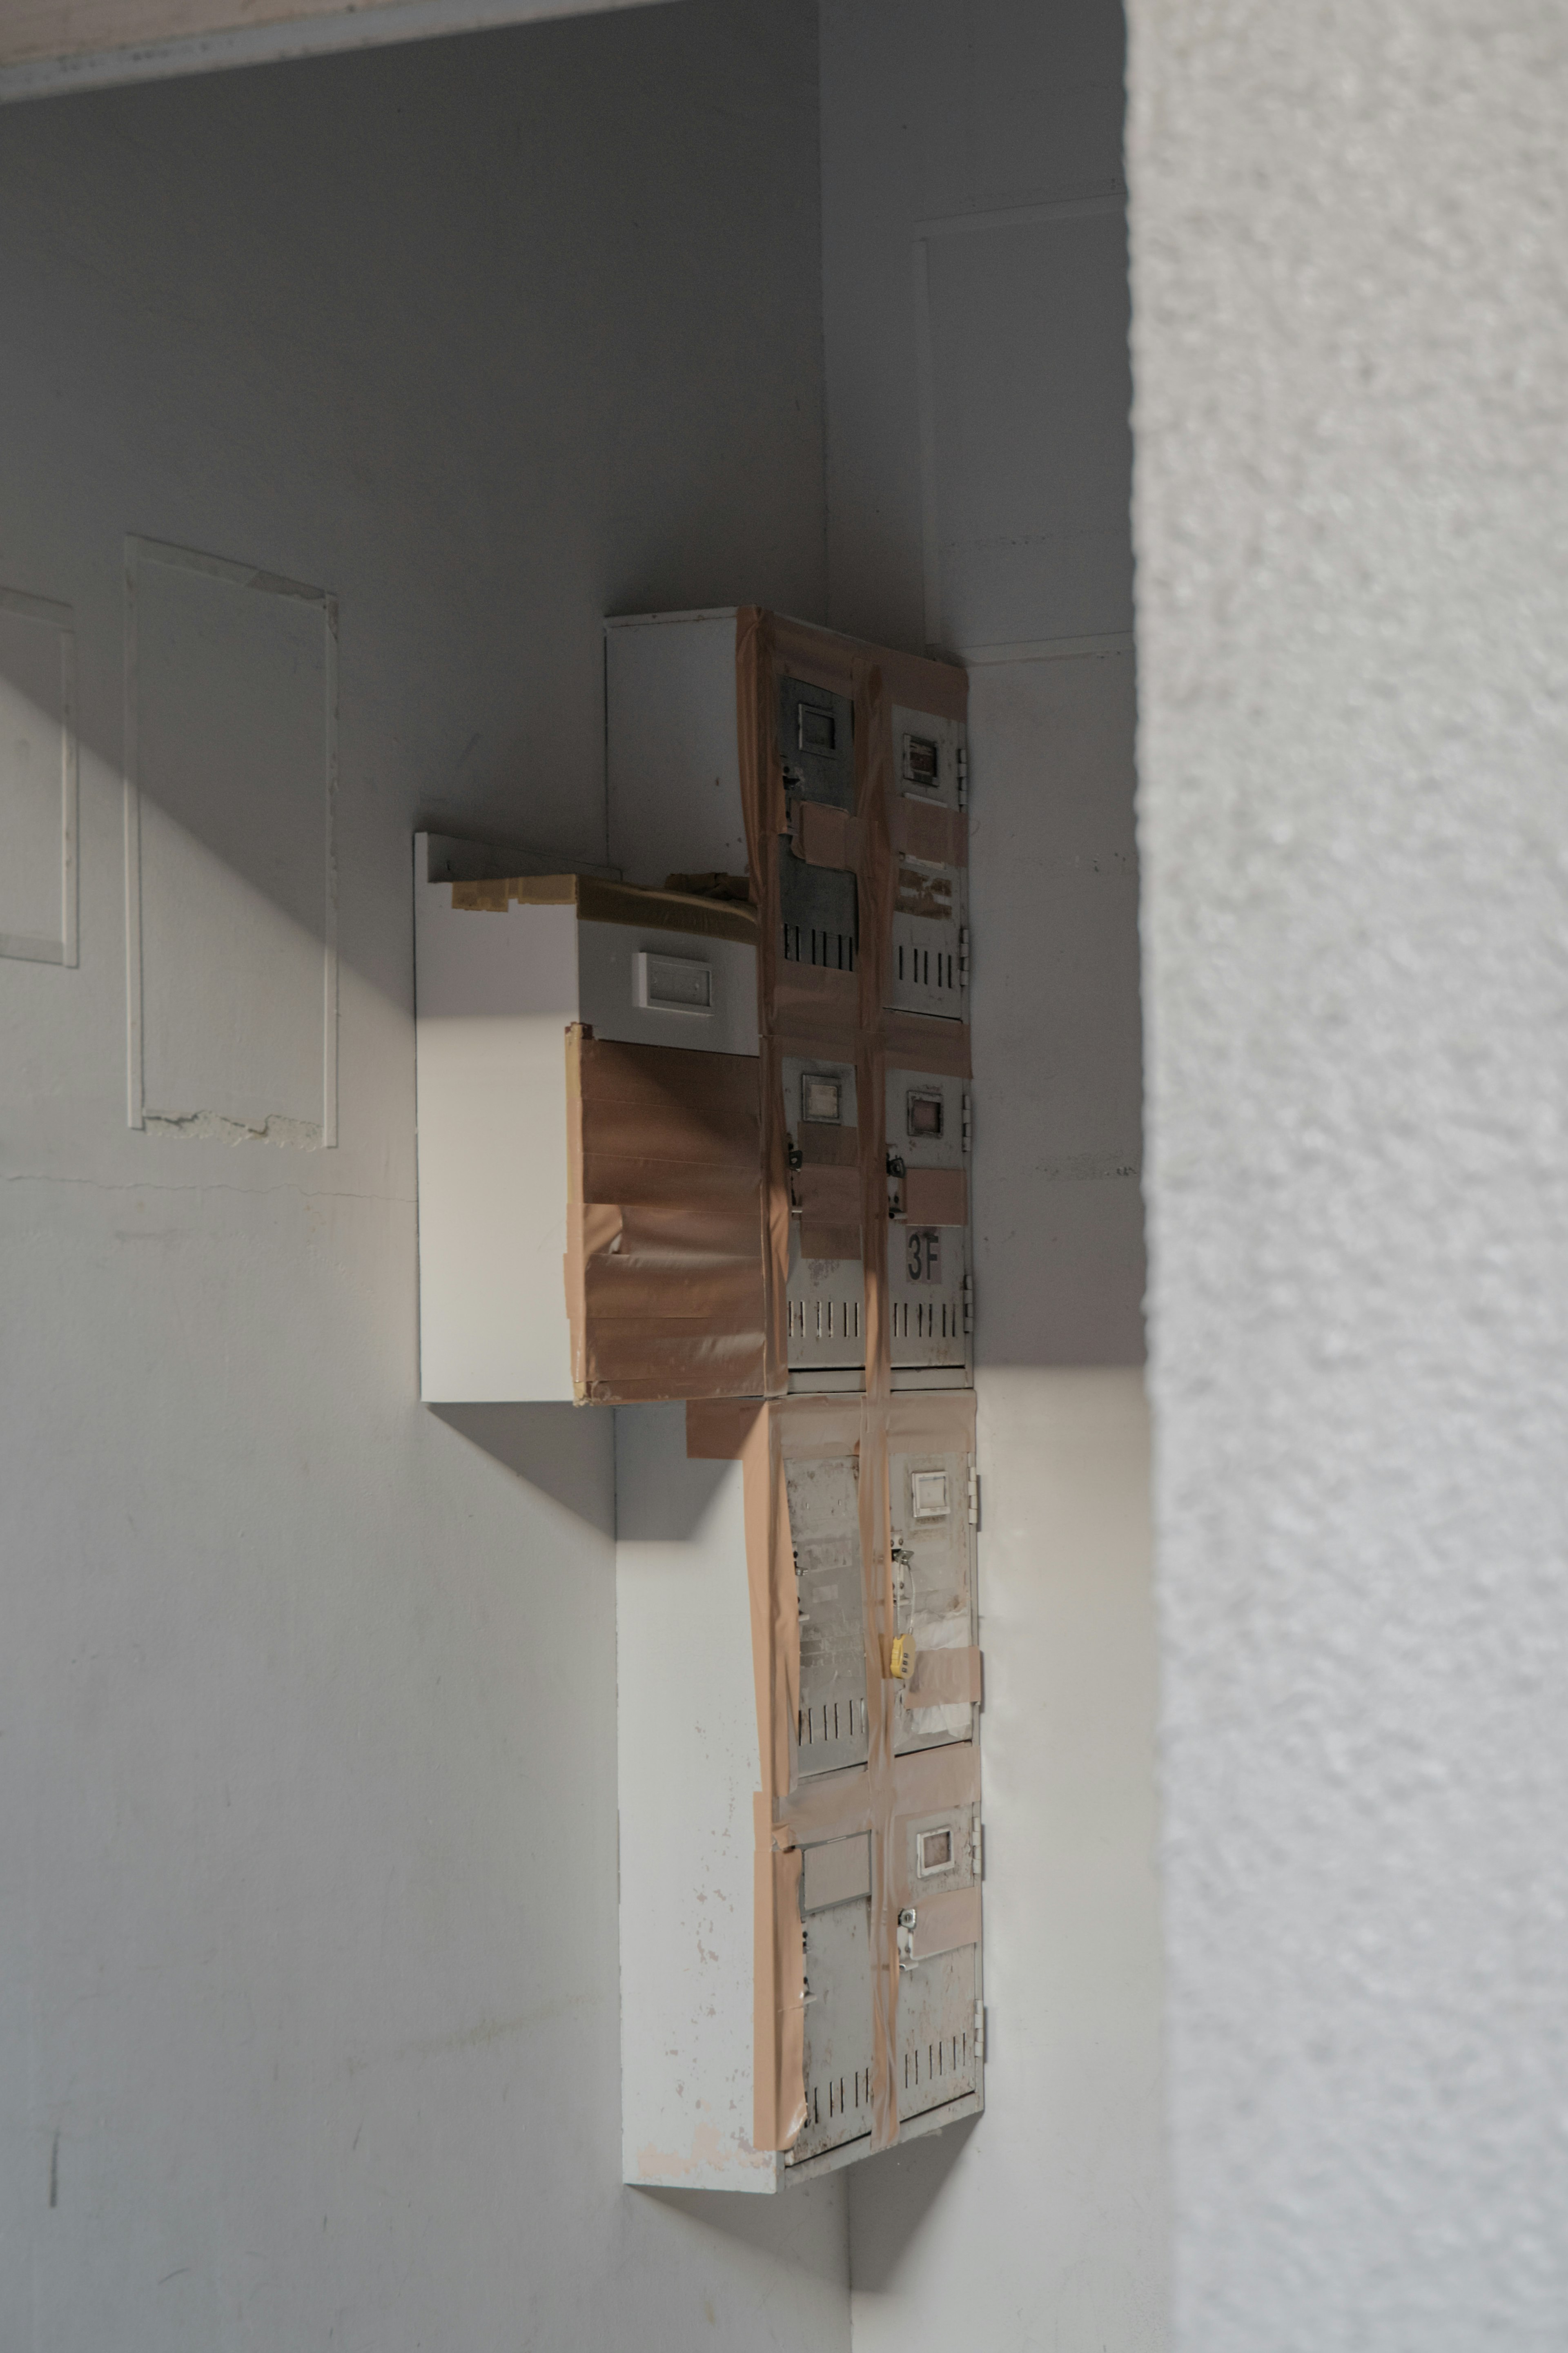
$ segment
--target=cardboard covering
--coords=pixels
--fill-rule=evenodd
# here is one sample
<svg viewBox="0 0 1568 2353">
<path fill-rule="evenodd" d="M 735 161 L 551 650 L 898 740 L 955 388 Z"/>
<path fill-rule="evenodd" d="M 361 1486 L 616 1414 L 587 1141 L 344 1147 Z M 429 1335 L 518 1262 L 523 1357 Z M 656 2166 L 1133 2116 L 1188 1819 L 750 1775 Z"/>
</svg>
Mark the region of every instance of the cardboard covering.
<svg viewBox="0 0 1568 2353">
<path fill-rule="evenodd" d="M 915 1899 L 916 1922 L 911 1936 L 912 1957 L 918 1961 L 978 1943 L 981 1932 L 981 1889 L 976 1885 Z"/>
<path fill-rule="evenodd" d="M 981 1651 L 975 1646 L 936 1650 L 917 1651 L 912 1672 L 905 1686 L 906 1707 L 915 1709 L 956 1704 L 978 1704 L 982 1697 Z"/>
<path fill-rule="evenodd" d="M 904 1213 L 907 1223 L 913 1225 L 965 1225 L 968 1221 L 968 1194 L 967 1173 L 963 1169 L 912 1167 L 908 1168 L 903 1182 Z"/>
<path fill-rule="evenodd" d="M 505 913 L 510 905 L 575 905 L 580 921 L 618 923 L 754 944 L 758 935 L 757 913 L 753 907 L 689 893 L 653 890 L 610 881 L 596 876 L 567 874 L 454 881 L 450 887 L 455 910 Z"/>
<path fill-rule="evenodd" d="M 860 851 L 860 831 L 858 821 L 844 811 L 821 804 L 805 802 L 799 806 L 795 840 L 797 854 L 810 865 L 841 871 L 854 868 Z"/>
<path fill-rule="evenodd" d="M 951 868 L 968 865 L 967 813 L 938 805 L 923 804 L 900 794 L 896 799 L 890 826 L 891 848 L 910 857 Z"/>
<path fill-rule="evenodd" d="M 568 1122 L 567 1245 L 564 1270 L 574 1392 L 578 1402 L 756 1395 L 764 1374 L 763 1189 L 761 1174 L 762 1133 L 756 1059 L 595 1039 L 581 1024 L 566 1031 Z"/>
</svg>

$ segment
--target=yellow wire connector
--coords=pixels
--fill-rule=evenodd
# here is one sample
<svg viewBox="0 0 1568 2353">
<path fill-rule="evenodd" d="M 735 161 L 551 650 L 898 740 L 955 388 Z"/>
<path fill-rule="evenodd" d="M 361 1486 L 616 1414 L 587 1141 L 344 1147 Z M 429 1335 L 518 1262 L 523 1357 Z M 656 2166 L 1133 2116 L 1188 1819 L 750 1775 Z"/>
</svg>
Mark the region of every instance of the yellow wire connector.
<svg viewBox="0 0 1568 2353">
<path fill-rule="evenodd" d="M 912 1672 L 915 1657 L 915 1644 L 912 1635 L 905 1634 L 895 1637 L 891 1647 L 889 1671 L 893 1679 L 902 1682 L 907 1682 Z"/>
</svg>

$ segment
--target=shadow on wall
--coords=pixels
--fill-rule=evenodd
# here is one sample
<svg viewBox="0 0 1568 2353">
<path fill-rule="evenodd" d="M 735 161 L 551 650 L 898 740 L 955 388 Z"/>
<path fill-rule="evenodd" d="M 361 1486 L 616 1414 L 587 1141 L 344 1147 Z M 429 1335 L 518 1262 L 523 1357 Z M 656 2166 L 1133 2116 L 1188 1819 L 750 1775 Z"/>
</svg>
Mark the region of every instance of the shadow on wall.
<svg viewBox="0 0 1568 2353">
<path fill-rule="evenodd" d="M 844 2231 L 822 2228 L 824 2206 L 831 2210 L 838 2185 L 831 2178 L 785 2188 L 773 2195 L 660 2188 L 637 2188 L 626 2193 L 638 2202 L 647 2201 L 759 2252 L 786 2257 L 792 2268 L 842 2294 L 847 2259 Z"/>
<path fill-rule="evenodd" d="M 616 1535 L 613 1486 L 605 1472 L 613 1437 L 608 1410 L 558 1403 L 430 1405 L 421 1409 L 493 1459 L 502 1468 L 613 1542 Z"/>
<path fill-rule="evenodd" d="M 849 2197 L 858 2209 L 853 2221 L 854 2269 L 852 2285 L 857 2293 L 881 2293 L 889 2286 L 910 2245 L 921 2233 L 982 2118 L 973 2117 L 939 2132 L 866 2160 L 850 2173 Z M 860 2213 L 857 2192 L 873 2190 Z"/>
<path fill-rule="evenodd" d="M 124 764 L 141 786 L 143 838 L 132 852 L 142 916 L 149 1109 L 184 1116 L 203 1109 L 292 1143 L 321 1118 L 322 955 L 404 1002 L 408 984 L 403 871 L 381 866 L 399 919 L 373 932 L 350 900 L 335 934 L 325 834 L 362 890 L 367 783 L 404 794 L 394 841 L 423 813 L 441 829 L 533 839 L 603 858 L 602 613 L 763 597 L 804 611 L 821 599 L 821 432 L 815 11 L 694 3 L 101 92 L 7 111 L 0 194 L 16 225 L 0 261 L 0 287 L 37 375 L 8 385 L 5 409 L 28 510 L 14 519 L 1 588 L 68 600 L 43 616 L 0 611 L 0 727 L 27 739 L 26 875 L 0 877 L 0 930 L 57 948 L 62 882 L 60 631 L 73 626 L 89 862 L 104 857 L 103 805 Z M 258 1046 L 248 1105 L 228 1111 L 195 1082 L 237 1063 L 225 1027 Z M 433 458 L 429 421 L 460 417 L 460 465 Z M 141 527 L 132 595 L 121 581 L 121 533 Z M 268 974 L 266 1014 L 248 1006 L 239 970 Z M 83 235 L 101 267 L 85 277 L 68 257 Z M 65 409 L 43 391 L 67 349 Z M 79 450 L 98 453 L 85 499 Z M 330 715 L 337 692 L 343 797 Z M 752 322 L 765 285 L 768 334 Z"/>
<path fill-rule="evenodd" d="M 619 1408 L 549 1403 L 427 1404 L 421 1408 L 510 1473 L 610 1540 L 646 1544 L 686 1544 L 696 1539 L 731 1466 L 729 1462 L 685 1457 L 684 1407 L 653 1406 Z M 636 1517 L 616 1525 L 613 1488 L 605 1474 L 619 1414 L 664 1415 L 668 1420 L 669 1475 L 656 1487 L 640 1482 Z"/>
</svg>

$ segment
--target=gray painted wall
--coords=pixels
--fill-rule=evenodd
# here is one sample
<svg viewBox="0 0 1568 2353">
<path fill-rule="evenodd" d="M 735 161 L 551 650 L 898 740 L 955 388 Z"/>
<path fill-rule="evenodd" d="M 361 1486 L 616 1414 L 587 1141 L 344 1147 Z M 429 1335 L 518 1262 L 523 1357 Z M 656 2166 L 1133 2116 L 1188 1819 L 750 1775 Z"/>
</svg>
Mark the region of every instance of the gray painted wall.
<svg viewBox="0 0 1568 2353">
<path fill-rule="evenodd" d="M 869 637 L 964 650 L 971 661 L 973 1008 L 975 1064 L 976 1353 L 983 1504 L 981 1598 L 985 1704 L 987 2112 L 977 2123 L 855 2168 L 849 2189 L 857 2353 L 932 2340 L 1005 2352 L 1148 2353 L 1163 2343 L 1166 2257 L 1153 1740 L 1155 1696 L 1142 1324 L 1142 1250 L 1126 269 L 1121 182 L 1121 13 L 1106 0 L 1042 9 L 1017 0 L 825 0 L 822 17 L 824 254 L 832 618 Z"/>
<path fill-rule="evenodd" d="M 81 747 L 79 966 L 0 959 L 4 1127 L 5 1635 L 1 1646 L 0 2343 L 46 2353 L 271 2348 L 841 2347 L 848 2341 L 843 2187 L 730 2207 L 619 2186 L 611 1423 L 568 1409 L 432 1414 L 416 1404 L 409 838 L 416 819 L 599 850 L 603 823 L 599 621 L 605 610 L 763 597 L 812 614 L 824 594 L 815 10 L 794 0 L 679 8 L 8 110 L 0 119 L 0 311 L 5 319 L 0 584 L 75 609 Z M 339 598 L 339 1145 L 334 1151 L 127 1128 L 121 539 L 128 531 L 286 575 Z M 295 810 L 268 798 L 266 731 L 320 720 L 321 615 L 291 637 L 264 590 L 163 577 L 142 613 L 143 942 L 153 1110 L 258 1124 L 320 1066 L 324 769 Z M 259 939 L 289 986 L 247 985 L 234 960 Z M 223 671 L 237 698 L 199 712 L 180 684 Z M 47 858 L 16 889 L 56 920 Z"/>
<path fill-rule="evenodd" d="M 1131 79 L 1140 642 L 1158 1552 L 1162 1597 L 1178 2343 L 1192 2353 L 1440 2353 L 1560 2345 L 1568 2332 L 1568 1959 L 1563 1793 L 1568 1776 L 1568 1102 L 1565 880 L 1568 876 L 1568 499 L 1563 387 L 1568 377 L 1568 49 L 1561 9 L 1530 4 L 1224 9 L 1133 0 Z"/>
</svg>

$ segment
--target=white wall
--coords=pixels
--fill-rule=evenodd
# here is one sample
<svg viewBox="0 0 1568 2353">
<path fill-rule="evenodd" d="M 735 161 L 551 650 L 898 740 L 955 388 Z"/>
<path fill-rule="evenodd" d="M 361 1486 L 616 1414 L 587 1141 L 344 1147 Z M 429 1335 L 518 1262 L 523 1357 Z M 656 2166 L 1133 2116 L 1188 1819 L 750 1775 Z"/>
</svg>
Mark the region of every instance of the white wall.
<svg viewBox="0 0 1568 2353">
<path fill-rule="evenodd" d="M 563 1409 L 429 1413 L 416 1404 L 409 838 L 416 820 L 601 849 L 600 615 L 617 608 L 762 598 L 820 611 L 823 564 L 815 15 L 796 0 L 681 8 L 15 109 L 0 117 L 0 312 L 5 320 L 0 584 L 74 608 L 81 738 L 80 965 L 0 959 L 5 1239 L 0 2050 L 0 2343 L 46 2353 L 267 2348 L 842 2347 L 848 2341 L 843 2188 L 721 2204 L 623 2192 L 618 2179 L 612 1442 L 609 1419 Z M 185 1129 L 129 1129 L 121 760 L 122 536 L 131 531 L 333 591 L 339 602 L 339 1145 L 222 1141 L 276 1113 L 307 1135 L 321 1080 L 324 613 L 268 635 L 269 592 L 196 576 L 151 595 L 141 629 L 146 1062 Z M 201 714 L 182 688 L 227 664 L 247 697 Z M 272 800 L 263 752 L 272 726 L 303 749 Z M 0 815 L 34 807 L 7 738 Z M 47 857 L 18 892 L 58 917 Z M 246 978 L 235 960 L 258 940 L 278 962 Z"/>
<path fill-rule="evenodd" d="M 1567 2043 L 1568 1519 L 1568 584 L 1563 387 L 1568 364 L 1568 54 L 1561 10 L 1527 4 L 1215 9 L 1133 0 L 1131 58 L 1140 649 L 1153 1251 L 1152 1366 L 1163 1666 L 1178 2343 L 1194 2353 L 1440 2353 L 1560 2345 L 1568 2334 Z"/>
<path fill-rule="evenodd" d="M 1141 1391 L 1142 1257 L 1125 251 L 1121 190 L 1121 16 L 1104 0 L 1045 11 L 1016 0 L 823 0 L 824 242 L 831 615 L 839 626 L 917 648 L 932 641 L 971 659 L 977 1377 L 983 1487 L 982 1638 L 985 1647 L 987 2113 L 976 2124 L 855 2169 L 849 2189 L 855 2344 L 864 2353 L 922 2339 L 1077 2353 L 1139 2353 L 1163 2344 L 1165 2254 L 1147 1440 Z"/>
</svg>

